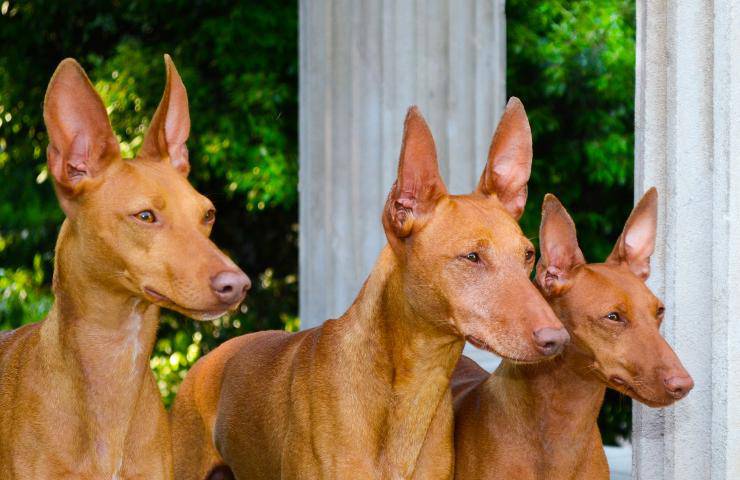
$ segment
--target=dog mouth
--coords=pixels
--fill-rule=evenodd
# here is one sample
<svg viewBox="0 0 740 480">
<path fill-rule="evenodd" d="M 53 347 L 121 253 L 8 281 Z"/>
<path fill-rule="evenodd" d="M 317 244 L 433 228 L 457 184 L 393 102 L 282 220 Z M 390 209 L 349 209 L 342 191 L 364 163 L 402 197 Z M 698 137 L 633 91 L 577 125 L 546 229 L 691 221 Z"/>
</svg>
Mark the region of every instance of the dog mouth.
<svg viewBox="0 0 740 480">
<path fill-rule="evenodd" d="M 610 387 L 618 391 L 623 394 L 630 396 L 639 396 L 635 389 L 625 380 L 619 376 L 615 375 L 609 377 L 607 381 Z"/>
<path fill-rule="evenodd" d="M 538 363 L 538 361 L 525 359 L 526 358 L 515 358 L 501 353 L 494 347 L 484 340 L 474 335 L 466 335 L 465 340 L 475 347 L 479 349 L 487 351 L 493 354 L 512 362 L 516 364 L 531 364 Z"/>
<path fill-rule="evenodd" d="M 678 399 L 674 397 L 667 401 L 659 401 L 647 397 L 638 392 L 635 387 L 634 387 L 621 377 L 617 375 L 613 375 L 608 378 L 607 381 L 608 386 L 622 394 L 634 399 L 652 408 L 656 408 L 665 407 L 675 402 Z"/>
<path fill-rule="evenodd" d="M 209 309 L 195 309 L 181 305 L 164 295 L 150 287 L 146 286 L 143 289 L 145 296 L 154 303 L 163 307 L 171 309 L 193 318 L 200 320 L 214 320 L 226 314 L 226 313 L 233 308 Z"/>
<path fill-rule="evenodd" d="M 466 335 L 465 338 L 467 342 L 468 342 L 477 348 L 487 351 L 494 354 L 499 355 L 497 351 L 489 344 L 483 340 L 473 335 Z"/>
</svg>

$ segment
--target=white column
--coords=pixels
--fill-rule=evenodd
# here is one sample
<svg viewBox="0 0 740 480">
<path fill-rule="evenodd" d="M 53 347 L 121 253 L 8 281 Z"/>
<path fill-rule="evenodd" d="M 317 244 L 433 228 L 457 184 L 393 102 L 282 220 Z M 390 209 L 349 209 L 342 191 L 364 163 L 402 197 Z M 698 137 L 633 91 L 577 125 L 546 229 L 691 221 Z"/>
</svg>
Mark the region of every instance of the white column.
<svg viewBox="0 0 740 480">
<path fill-rule="evenodd" d="M 451 193 L 466 193 L 473 189 L 484 166 L 491 137 L 505 103 L 505 24 L 503 0 L 392 0 L 374 1 L 352 0 L 300 0 L 300 316 L 304 329 L 344 313 L 361 287 L 385 241 L 380 221 L 382 205 L 395 177 L 406 108 L 417 103 L 431 126 L 436 141 L 442 172 Z"/>
<path fill-rule="evenodd" d="M 740 0 L 637 0 L 637 42 L 636 135 L 635 191 L 637 197 L 654 184 L 660 192 L 659 240 L 650 281 L 651 288 L 666 301 L 664 332 L 697 384 L 689 396 L 670 409 L 655 410 L 636 404 L 633 413 L 634 479 L 733 480 L 740 478 Z"/>
</svg>

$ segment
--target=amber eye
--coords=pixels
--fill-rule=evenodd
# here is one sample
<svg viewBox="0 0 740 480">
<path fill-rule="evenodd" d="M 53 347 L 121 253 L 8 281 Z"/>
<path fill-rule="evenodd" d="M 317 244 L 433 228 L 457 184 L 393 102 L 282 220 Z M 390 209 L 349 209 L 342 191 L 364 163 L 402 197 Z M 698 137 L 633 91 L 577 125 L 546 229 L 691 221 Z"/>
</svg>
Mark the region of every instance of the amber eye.
<svg viewBox="0 0 740 480">
<path fill-rule="evenodd" d="M 621 322 L 623 321 L 619 313 L 615 312 L 611 312 L 604 317 L 611 321 L 617 322 Z"/>
<path fill-rule="evenodd" d="M 470 252 L 472 253 L 468 253 L 465 257 L 467 260 L 474 263 L 478 263 L 480 260 L 478 253 L 474 252 Z"/>
<path fill-rule="evenodd" d="M 534 250 L 530 248 L 531 249 L 527 249 L 525 253 L 525 261 L 528 263 L 532 261 L 535 255 L 535 254 Z"/>
<path fill-rule="evenodd" d="M 205 214 L 203 218 L 204 222 L 207 223 L 212 223 L 215 219 L 215 213 L 216 213 L 214 209 L 209 209 Z"/>
<path fill-rule="evenodd" d="M 150 224 L 156 222 L 156 217 L 152 211 L 150 210 L 144 210 L 140 212 L 139 212 L 134 215 L 139 221 Z"/>
</svg>

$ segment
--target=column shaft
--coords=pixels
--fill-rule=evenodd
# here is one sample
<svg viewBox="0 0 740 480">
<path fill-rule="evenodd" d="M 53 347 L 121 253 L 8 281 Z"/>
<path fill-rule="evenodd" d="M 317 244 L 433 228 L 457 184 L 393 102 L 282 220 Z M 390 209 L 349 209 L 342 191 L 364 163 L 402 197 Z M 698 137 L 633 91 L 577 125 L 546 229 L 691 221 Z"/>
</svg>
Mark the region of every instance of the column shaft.
<svg viewBox="0 0 740 480">
<path fill-rule="evenodd" d="M 740 72 L 738 68 L 740 24 L 738 0 L 702 1 L 638 0 L 635 194 L 639 195 L 654 184 L 660 192 L 659 238 L 649 285 L 666 302 L 666 317 L 663 330 L 697 384 L 689 396 L 672 408 L 656 411 L 635 403 L 633 432 L 634 454 L 634 479 L 740 479 L 738 430 L 740 391 L 740 323 L 736 317 L 740 283 L 740 129 Z"/>
<path fill-rule="evenodd" d="M 387 0 L 372 2 L 357 0 L 300 1 L 300 315 L 303 328 L 314 326 L 343 313 L 361 287 L 385 241 L 380 222 L 381 209 L 395 176 L 405 112 L 409 105 L 418 104 L 430 124 L 436 140 L 441 169 L 451 193 L 472 191 L 482 170 L 493 130 L 505 103 L 505 29 L 503 0 Z"/>
</svg>

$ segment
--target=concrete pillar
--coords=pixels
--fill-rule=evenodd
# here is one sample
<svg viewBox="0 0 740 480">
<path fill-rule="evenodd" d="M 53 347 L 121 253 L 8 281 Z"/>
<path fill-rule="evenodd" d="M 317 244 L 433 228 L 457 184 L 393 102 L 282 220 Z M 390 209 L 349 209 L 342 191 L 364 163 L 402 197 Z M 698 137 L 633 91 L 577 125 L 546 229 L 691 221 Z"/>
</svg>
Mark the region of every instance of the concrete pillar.
<svg viewBox="0 0 740 480">
<path fill-rule="evenodd" d="M 660 192 L 659 238 L 649 285 L 664 299 L 667 308 L 663 331 L 694 378 L 697 385 L 688 397 L 670 409 L 656 410 L 635 404 L 633 420 L 633 478 L 645 480 L 732 480 L 740 478 L 740 279 L 740 0 L 637 0 L 637 46 L 636 137 L 635 193 L 637 197 L 653 184 Z"/>
<path fill-rule="evenodd" d="M 300 315 L 303 329 L 344 313 L 361 287 L 385 241 L 380 221 L 382 205 L 395 177 L 406 108 L 417 103 L 431 126 L 436 141 L 442 173 L 451 193 L 471 192 L 484 166 L 491 137 L 505 103 L 505 31 L 504 0 L 387 0 L 370 2 L 359 0 L 300 0 L 300 22 Z"/>
</svg>

